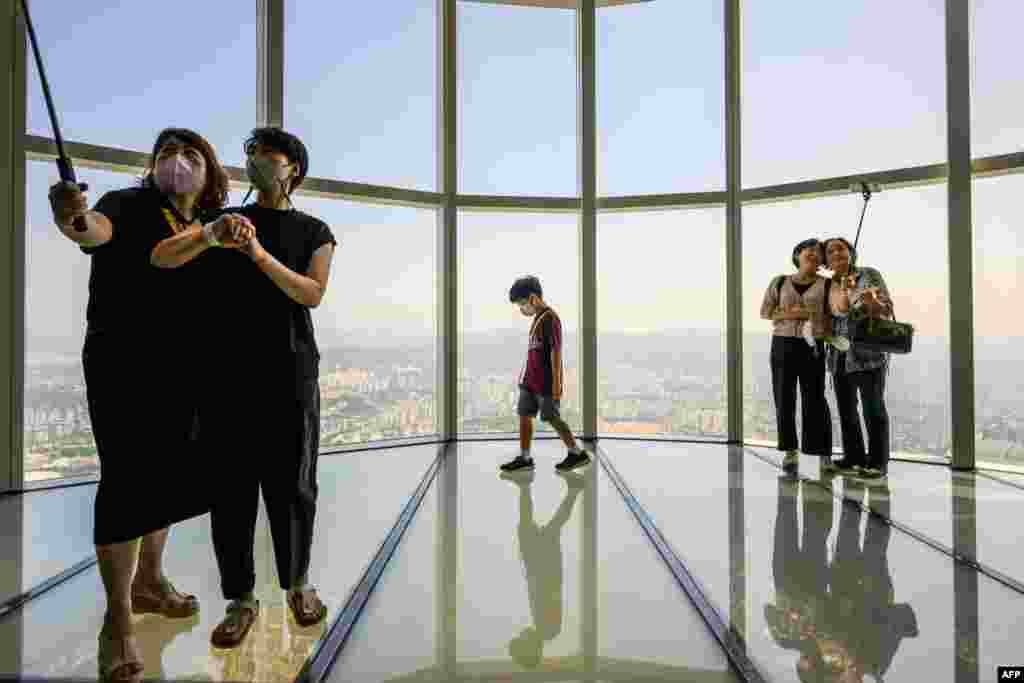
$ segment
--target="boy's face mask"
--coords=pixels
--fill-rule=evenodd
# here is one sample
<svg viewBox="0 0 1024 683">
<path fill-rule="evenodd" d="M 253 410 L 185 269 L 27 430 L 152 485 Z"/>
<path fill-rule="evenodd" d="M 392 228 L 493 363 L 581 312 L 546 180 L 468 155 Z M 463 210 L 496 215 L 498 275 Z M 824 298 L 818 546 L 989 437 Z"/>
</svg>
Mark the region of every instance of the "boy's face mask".
<svg viewBox="0 0 1024 683">
<path fill-rule="evenodd" d="M 537 311 L 537 307 L 531 303 L 527 302 L 528 303 L 521 303 L 519 306 L 521 312 L 524 316 L 531 317 L 535 315 Z"/>
</svg>

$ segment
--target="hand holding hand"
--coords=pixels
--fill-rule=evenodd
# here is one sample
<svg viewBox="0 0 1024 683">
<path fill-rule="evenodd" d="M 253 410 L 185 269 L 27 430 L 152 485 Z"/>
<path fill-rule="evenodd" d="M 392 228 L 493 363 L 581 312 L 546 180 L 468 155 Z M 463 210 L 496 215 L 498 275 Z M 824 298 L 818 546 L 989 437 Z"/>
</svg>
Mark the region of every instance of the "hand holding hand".
<svg viewBox="0 0 1024 683">
<path fill-rule="evenodd" d="M 215 239 L 227 248 L 240 248 L 255 236 L 255 229 L 247 217 L 237 214 L 224 214 L 213 223 L 210 229 Z"/>
<path fill-rule="evenodd" d="M 85 214 L 88 210 L 88 200 L 84 192 L 88 190 L 88 185 L 84 183 L 74 183 L 63 181 L 52 185 L 48 193 L 55 223 L 61 226 L 70 226 L 77 216 Z"/>
<path fill-rule="evenodd" d="M 245 232 L 246 237 L 238 248 L 240 252 L 248 256 L 254 261 L 258 260 L 261 255 L 264 251 L 262 246 L 255 234 L 254 228 L 251 233 Z"/>
</svg>

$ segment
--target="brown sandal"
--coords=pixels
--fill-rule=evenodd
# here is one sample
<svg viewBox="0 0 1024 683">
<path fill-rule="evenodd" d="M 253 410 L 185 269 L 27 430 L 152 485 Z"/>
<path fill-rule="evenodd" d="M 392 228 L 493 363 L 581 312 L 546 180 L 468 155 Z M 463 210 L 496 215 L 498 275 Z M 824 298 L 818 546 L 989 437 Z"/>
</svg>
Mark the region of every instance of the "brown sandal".
<svg viewBox="0 0 1024 683">
<path fill-rule="evenodd" d="M 183 594 L 177 591 L 170 581 L 164 580 L 161 585 L 159 594 L 142 592 L 133 586 L 131 598 L 133 613 L 138 614 L 154 613 L 170 618 L 185 618 L 193 616 L 199 612 L 199 604 L 196 596 Z"/>
<path fill-rule="evenodd" d="M 288 603 L 297 622 L 300 626 L 307 627 L 318 623 L 326 617 L 327 609 L 316 593 L 316 589 L 311 589 L 304 591 L 288 592 Z"/>
<path fill-rule="evenodd" d="M 227 615 L 214 630 L 211 637 L 211 642 L 215 647 L 224 648 L 234 648 L 242 642 L 249 632 L 259 613 L 259 601 L 255 601 L 255 607 L 250 607 L 238 602 L 232 602 L 227 609 Z"/>
</svg>

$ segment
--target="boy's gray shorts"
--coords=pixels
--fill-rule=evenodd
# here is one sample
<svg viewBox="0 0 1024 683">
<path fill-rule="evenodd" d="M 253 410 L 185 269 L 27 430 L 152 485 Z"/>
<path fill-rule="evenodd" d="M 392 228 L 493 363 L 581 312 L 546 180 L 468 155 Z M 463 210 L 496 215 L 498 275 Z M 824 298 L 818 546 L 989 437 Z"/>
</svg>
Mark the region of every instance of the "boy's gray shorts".
<svg viewBox="0 0 1024 683">
<path fill-rule="evenodd" d="M 517 411 L 518 415 L 526 417 L 536 417 L 539 410 L 541 420 L 549 422 L 553 419 L 560 419 L 559 407 L 560 401 L 556 400 L 549 396 L 541 396 L 521 387 L 517 405 Z"/>
</svg>

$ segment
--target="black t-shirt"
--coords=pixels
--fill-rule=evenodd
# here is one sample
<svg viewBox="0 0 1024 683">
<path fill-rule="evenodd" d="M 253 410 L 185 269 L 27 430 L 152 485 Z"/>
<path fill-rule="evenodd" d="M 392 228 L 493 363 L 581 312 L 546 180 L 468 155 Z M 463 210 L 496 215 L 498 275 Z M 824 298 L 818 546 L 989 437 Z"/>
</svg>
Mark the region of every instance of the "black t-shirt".
<svg viewBox="0 0 1024 683">
<path fill-rule="evenodd" d="M 119 335 L 113 339 L 136 340 L 144 336 L 148 341 L 162 340 L 175 345 L 188 343 L 185 335 L 192 326 L 187 324 L 195 298 L 199 269 L 189 264 L 176 269 L 161 269 L 150 264 L 150 254 L 159 242 L 175 234 L 162 211 L 165 200 L 158 190 L 150 187 L 135 187 L 109 192 L 103 195 L 93 209 L 107 217 L 113 225 L 112 239 L 100 246 L 79 248 L 92 258 L 87 309 L 88 334 L 106 337 L 111 331 Z"/>
<path fill-rule="evenodd" d="M 195 260 L 204 264 L 208 278 L 213 278 L 217 283 L 218 314 L 213 324 L 218 335 L 229 348 L 276 358 L 293 357 L 299 364 L 298 368 L 308 373 L 315 371 L 319 356 L 309 307 L 294 301 L 282 290 L 246 255 L 234 249 L 220 248 L 209 250 Z M 325 244 L 338 244 L 329 227 L 321 220 L 297 210 L 274 210 L 253 204 L 240 208 L 229 208 L 203 215 L 206 223 L 225 213 L 238 213 L 246 216 L 256 229 L 256 236 L 265 250 L 289 269 L 304 276 L 308 272 L 314 252 Z"/>
</svg>

